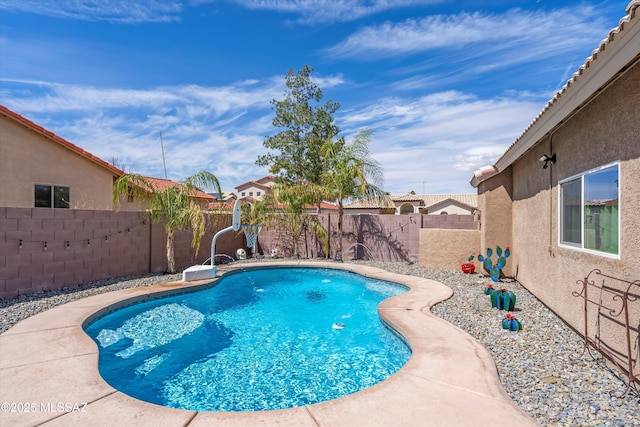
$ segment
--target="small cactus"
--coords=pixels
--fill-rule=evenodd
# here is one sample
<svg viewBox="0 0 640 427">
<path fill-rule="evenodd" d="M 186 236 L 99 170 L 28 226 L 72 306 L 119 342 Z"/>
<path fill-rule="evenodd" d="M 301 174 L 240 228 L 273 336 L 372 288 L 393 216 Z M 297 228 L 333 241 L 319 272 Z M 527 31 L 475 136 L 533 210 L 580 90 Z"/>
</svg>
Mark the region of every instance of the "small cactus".
<svg viewBox="0 0 640 427">
<path fill-rule="evenodd" d="M 516 297 L 513 292 L 509 291 L 505 288 L 498 289 L 494 289 L 492 285 L 488 285 L 485 290 L 485 294 L 489 295 L 490 297 L 492 307 L 500 310 L 513 311 L 515 310 Z"/>
<path fill-rule="evenodd" d="M 518 321 L 516 317 L 510 313 L 507 313 L 502 321 L 502 328 L 507 330 L 514 331 L 518 331 L 522 329 L 522 325 L 520 321 Z"/>
</svg>

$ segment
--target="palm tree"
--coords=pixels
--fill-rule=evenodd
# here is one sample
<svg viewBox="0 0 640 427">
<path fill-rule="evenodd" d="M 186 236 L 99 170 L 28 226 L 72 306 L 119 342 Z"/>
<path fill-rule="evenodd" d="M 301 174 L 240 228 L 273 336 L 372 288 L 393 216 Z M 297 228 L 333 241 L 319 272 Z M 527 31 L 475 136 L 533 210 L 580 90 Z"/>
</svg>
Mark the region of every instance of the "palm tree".
<svg viewBox="0 0 640 427">
<path fill-rule="evenodd" d="M 305 212 L 306 206 L 316 204 L 324 198 L 326 189 L 317 185 L 306 183 L 282 183 L 273 186 L 270 193 L 263 200 L 266 205 L 272 207 L 271 224 L 276 226 L 280 226 L 286 230 L 290 235 L 293 248 L 293 256 L 299 257 L 298 243 L 300 238 L 304 232 L 310 229 L 322 241 L 326 253 L 328 256 L 328 239 L 327 234 L 322 225 L 317 219 L 312 217 Z"/>
<path fill-rule="evenodd" d="M 342 244 L 344 205 L 345 200 L 384 195 L 384 191 L 380 187 L 383 182 L 383 168 L 369 153 L 368 144 L 372 135 L 372 131 L 363 128 L 354 138 L 350 144 L 344 144 L 341 140 L 335 141 L 328 139 L 321 148 L 321 154 L 325 163 L 325 171 L 322 177 L 323 185 L 329 195 L 328 200 L 338 201 L 338 232 L 336 253 L 335 257 L 337 261 L 342 261 Z"/>
<path fill-rule="evenodd" d="M 114 184 L 113 199 L 117 208 L 122 198 L 126 196 L 133 196 L 135 200 L 141 200 L 146 204 L 147 212 L 153 222 L 164 220 L 167 237 L 166 251 L 167 255 L 168 272 L 172 273 L 176 272 L 174 252 L 174 233 L 179 230 L 192 229 L 193 236 L 192 247 L 198 252 L 202 236 L 205 230 L 205 219 L 202 207 L 192 199 L 198 190 L 213 187 L 218 194 L 222 194 L 218 180 L 211 172 L 202 171 L 187 178 L 178 185 L 159 189 L 148 179 L 142 176 L 134 174 L 125 174 L 118 178 Z"/>
</svg>

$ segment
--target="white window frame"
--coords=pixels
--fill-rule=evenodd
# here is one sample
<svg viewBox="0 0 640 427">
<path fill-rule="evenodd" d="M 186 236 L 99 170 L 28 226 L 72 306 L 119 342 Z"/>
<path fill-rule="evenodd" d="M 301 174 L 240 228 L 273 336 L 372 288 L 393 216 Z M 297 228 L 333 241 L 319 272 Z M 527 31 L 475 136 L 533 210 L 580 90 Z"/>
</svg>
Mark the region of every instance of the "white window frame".
<svg viewBox="0 0 640 427">
<path fill-rule="evenodd" d="M 621 170 L 620 161 L 616 161 L 596 168 L 594 168 L 564 179 L 559 181 L 557 186 L 558 198 L 558 214 L 557 239 L 559 247 L 565 248 L 613 259 L 621 259 L 621 232 L 622 228 L 621 219 Z M 584 204 L 585 190 L 584 177 L 593 173 L 609 168 L 617 165 L 618 179 L 618 254 L 613 254 L 606 252 L 585 248 Z M 580 244 L 576 244 L 566 243 L 562 241 L 562 206 L 563 202 L 562 197 L 562 184 L 572 181 L 577 179 L 580 180 L 581 215 L 580 222 L 581 226 L 580 231 L 581 235 Z"/>
</svg>

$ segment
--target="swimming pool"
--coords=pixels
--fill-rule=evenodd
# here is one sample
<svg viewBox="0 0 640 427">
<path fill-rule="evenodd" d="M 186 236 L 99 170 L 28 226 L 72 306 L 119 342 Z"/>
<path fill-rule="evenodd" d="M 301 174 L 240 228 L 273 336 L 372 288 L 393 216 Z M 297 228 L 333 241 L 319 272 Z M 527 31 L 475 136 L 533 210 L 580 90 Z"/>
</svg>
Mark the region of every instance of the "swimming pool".
<svg viewBox="0 0 640 427">
<path fill-rule="evenodd" d="M 269 269 L 253 269 L 225 276 L 205 290 L 160 298 L 120 309 L 91 323 L 85 330 L 98 344 L 100 350 L 99 365 L 101 375 L 112 386 L 135 398 L 165 406 L 202 411 L 257 411 L 295 407 L 337 398 L 371 386 L 397 372 L 411 356 L 407 345 L 380 321 L 376 307 L 383 299 L 406 292 L 406 288 L 393 283 L 367 278 L 350 272 L 315 268 L 273 268 Z"/>
</svg>

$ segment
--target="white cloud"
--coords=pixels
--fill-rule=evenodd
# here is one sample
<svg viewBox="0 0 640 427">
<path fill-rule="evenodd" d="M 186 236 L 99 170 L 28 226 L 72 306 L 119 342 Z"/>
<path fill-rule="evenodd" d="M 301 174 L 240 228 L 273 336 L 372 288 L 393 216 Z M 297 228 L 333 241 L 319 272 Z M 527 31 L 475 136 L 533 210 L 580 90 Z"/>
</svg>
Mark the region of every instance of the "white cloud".
<svg viewBox="0 0 640 427">
<path fill-rule="evenodd" d="M 257 10 L 266 10 L 302 16 L 294 22 L 301 24 L 310 24 L 330 22 L 346 22 L 355 20 L 378 13 L 393 9 L 421 5 L 425 5 L 442 3 L 443 0 L 353 0 L 349 1 L 337 0 L 235 0 L 235 2 L 247 8 Z"/>
<path fill-rule="evenodd" d="M 215 0 L 105 0 L 86 1 L 64 0 L 3 0 L 0 4 L 0 9 L 13 12 L 30 13 L 67 19 L 90 21 L 102 21 L 127 24 L 147 22 L 162 23 L 180 21 L 186 8 L 215 2 Z M 298 24 L 312 24 L 332 22 L 348 22 L 388 10 L 419 5 L 438 4 L 443 0 L 354 0 L 347 2 L 340 0 L 230 0 L 247 9 L 262 11 L 271 11 L 301 17 L 292 21 Z"/>
<path fill-rule="evenodd" d="M 512 56 L 513 61 L 521 62 L 543 55 L 552 55 L 572 49 L 587 42 L 591 43 L 594 36 L 600 36 L 605 32 L 604 20 L 592 18 L 598 12 L 592 7 L 586 6 L 581 8 L 558 9 L 548 12 L 514 9 L 501 14 L 491 14 L 483 12 L 469 13 L 465 12 L 455 15 L 435 15 L 417 19 L 409 19 L 399 23 L 391 22 L 363 28 L 349 36 L 346 40 L 326 50 L 329 55 L 335 57 L 347 57 L 376 58 L 445 49 L 451 49 L 457 52 L 464 52 L 465 57 L 478 56 L 508 50 Z"/>
<path fill-rule="evenodd" d="M 279 77 L 263 81 L 218 87 L 183 85 L 135 90 L 86 86 L 4 81 L 5 94 L 3 100 L 7 106 L 107 161 L 116 156 L 128 171 L 154 176 L 164 176 L 160 144 L 160 131 L 163 137 L 169 177 L 178 181 L 204 168 L 216 174 L 226 191 L 245 181 L 266 175 L 268 171 L 255 165 L 258 155 L 267 152 L 262 145 L 263 138 L 274 131 L 271 122 L 274 115 L 268 100 L 281 97 L 284 89 Z M 508 98 L 497 97 L 485 99 L 466 93 L 451 90 L 418 97 L 386 97 L 338 112 L 335 119 L 348 139 L 365 126 L 375 131 L 370 145 L 371 151 L 384 167 L 387 192 L 421 191 L 423 180 L 429 192 L 471 192 L 468 182 L 473 171 L 481 166 L 493 163 L 542 107 L 547 98 L 531 92 Z"/>
<path fill-rule="evenodd" d="M 225 188 L 230 190 L 241 182 L 265 175 L 268 171 L 255 165 L 256 156 L 263 153 L 262 141 L 265 135 L 272 131 L 270 99 L 281 96 L 284 86 L 281 79 L 272 78 L 262 82 L 241 82 L 234 86 L 214 87 L 182 85 L 137 90 L 76 85 L 54 84 L 42 82 L 3 80 L 3 104 L 88 151 L 107 161 L 117 158 L 127 171 L 152 176 L 164 176 L 160 143 L 160 131 L 163 137 L 170 179 L 180 180 L 200 170 L 206 169 L 216 174 Z"/>
<path fill-rule="evenodd" d="M 236 111 L 251 107 L 268 108 L 270 99 L 281 95 L 281 88 L 269 81 L 264 85 L 248 88 L 243 83 L 237 86 L 211 87 L 192 85 L 167 86 L 148 89 L 126 89 L 40 82 L 35 81 L 0 79 L 7 84 L 23 85 L 22 95 L 11 100 L 13 105 L 19 110 L 38 113 L 57 112 L 89 111 L 98 109 L 141 108 L 165 112 L 180 107 L 180 113 L 187 115 L 205 115 L 212 114 L 220 116 L 232 111 Z"/>
<path fill-rule="evenodd" d="M 395 194 L 405 193 L 412 190 L 422 192 L 422 181 L 426 182 L 426 191 L 436 193 L 473 192 L 468 183 L 473 171 L 482 166 L 494 163 L 542 107 L 546 98 L 545 93 L 535 98 L 532 93 L 526 98 L 500 98 L 482 99 L 456 91 L 447 91 L 418 98 L 391 98 L 380 100 L 376 105 L 353 109 L 339 122 L 348 124 L 345 131 L 353 134 L 359 128 L 370 127 L 375 131 L 370 145 L 371 151 L 384 168 L 387 185 L 385 189 Z"/>
<path fill-rule="evenodd" d="M 30 13 L 60 18 L 90 21 L 104 21 L 118 23 L 163 22 L 170 22 L 179 20 L 184 7 L 181 1 L 147 0 L 105 0 L 85 1 L 63 0 L 3 0 L 0 4 L 0 10 L 5 10 L 13 12 Z"/>
</svg>

